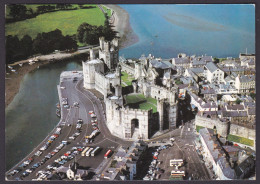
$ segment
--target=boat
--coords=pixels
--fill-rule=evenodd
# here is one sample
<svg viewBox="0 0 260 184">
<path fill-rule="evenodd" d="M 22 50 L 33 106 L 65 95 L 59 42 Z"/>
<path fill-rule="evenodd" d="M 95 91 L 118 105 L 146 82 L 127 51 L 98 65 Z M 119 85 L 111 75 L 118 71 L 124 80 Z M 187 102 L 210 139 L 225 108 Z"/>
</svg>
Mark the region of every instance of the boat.
<svg viewBox="0 0 260 184">
<path fill-rule="evenodd" d="M 60 108 L 60 104 L 58 102 L 56 105 L 57 108 Z"/>
<path fill-rule="evenodd" d="M 59 109 L 56 109 L 56 115 L 59 117 L 61 117 L 61 114 Z"/>
</svg>

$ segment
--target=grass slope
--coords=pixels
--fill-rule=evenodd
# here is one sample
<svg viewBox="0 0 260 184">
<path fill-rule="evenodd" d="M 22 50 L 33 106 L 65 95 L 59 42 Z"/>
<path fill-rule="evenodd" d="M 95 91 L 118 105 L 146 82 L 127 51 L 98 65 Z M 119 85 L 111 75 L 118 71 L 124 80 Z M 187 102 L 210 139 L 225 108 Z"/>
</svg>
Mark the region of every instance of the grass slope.
<svg viewBox="0 0 260 184">
<path fill-rule="evenodd" d="M 125 82 L 121 84 L 123 85 L 121 86 L 125 87 L 127 85 L 123 84 L 126 83 L 128 86 L 132 84 L 132 80 L 134 80 L 134 77 L 130 76 L 128 73 L 124 72 L 121 73 L 121 78 L 122 82 Z"/>
<path fill-rule="evenodd" d="M 36 37 L 38 33 L 47 32 L 52 31 L 56 29 L 60 29 L 64 35 L 72 35 L 76 33 L 78 26 L 84 22 L 86 22 L 92 25 L 104 25 L 105 17 L 101 10 L 97 7 L 95 8 L 89 9 L 68 10 L 68 11 L 64 10 L 48 13 L 42 14 L 34 18 L 8 24 L 7 23 L 5 27 L 6 31 L 6 35 L 16 35 L 20 38 L 27 34 L 34 38 Z"/>
</svg>

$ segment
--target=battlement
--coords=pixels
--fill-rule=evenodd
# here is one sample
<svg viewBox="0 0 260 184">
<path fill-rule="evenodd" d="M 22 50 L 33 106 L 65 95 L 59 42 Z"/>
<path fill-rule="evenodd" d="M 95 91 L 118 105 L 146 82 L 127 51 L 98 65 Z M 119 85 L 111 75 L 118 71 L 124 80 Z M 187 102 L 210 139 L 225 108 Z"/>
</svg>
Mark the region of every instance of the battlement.
<svg viewBox="0 0 260 184">
<path fill-rule="evenodd" d="M 124 111 L 128 111 L 127 112 L 131 111 L 138 112 L 145 114 L 147 114 L 147 116 L 149 112 L 153 110 L 152 109 L 148 110 L 142 109 L 135 109 L 127 107 L 124 108 L 120 110 Z"/>
</svg>

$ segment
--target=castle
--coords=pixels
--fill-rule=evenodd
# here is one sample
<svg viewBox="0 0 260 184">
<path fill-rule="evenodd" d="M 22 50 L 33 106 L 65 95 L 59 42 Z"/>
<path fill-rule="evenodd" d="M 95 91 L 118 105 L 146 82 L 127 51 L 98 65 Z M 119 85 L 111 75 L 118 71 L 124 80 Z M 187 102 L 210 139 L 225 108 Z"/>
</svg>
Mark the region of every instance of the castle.
<svg viewBox="0 0 260 184">
<path fill-rule="evenodd" d="M 134 63 L 134 67 L 119 61 L 118 54 L 119 50 L 118 39 L 114 38 L 111 42 L 105 41 L 102 36 L 99 40 L 100 42 L 99 57 L 95 58 L 94 52 L 90 48 L 90 57 L 88 61 L 82 62 L 83 67 L 84 85 L 84 89 L 95 89 L 104 95 L 104 99 L 106 111 L 106 124 L 112 134 L 120 138 L 136 140 L 141 138 L 147 140 L 156 132 L 161 132 L 172 129 L 176 127 L 177 111 L 176 98 L 175 98 L 178 89 L 170 86 L 166 87 L 159 86 L 154 83 L 159 74 L 153 67 L 151 63 L 152 57 L 150 61 L 146 59 Z M 128 73 L 133 75 L 135 79 L 132 83 L 133 93 L 141 93 L 146 97 L 151 97 L 157 99 L 157 113 L 153 113 L 152 109 L 148 110 L 135 109 L 125 106 L 124 99 L 123 88 L 121 84 L 121 71 L 125 71 Z"/>
</svg>

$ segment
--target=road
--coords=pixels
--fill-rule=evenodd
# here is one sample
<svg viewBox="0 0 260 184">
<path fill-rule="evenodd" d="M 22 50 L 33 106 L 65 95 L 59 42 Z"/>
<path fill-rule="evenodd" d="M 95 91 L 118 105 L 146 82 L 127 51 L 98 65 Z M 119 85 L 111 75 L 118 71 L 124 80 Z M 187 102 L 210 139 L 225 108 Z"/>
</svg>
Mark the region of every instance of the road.
<svg viewBox="0 0 260 184">
<path fill-rule="evenodd" d="M 40 146 L 41 147 L 45 144 L 49 137 L 54 132 L 51 132 L 47 138 L 40 144 L 34 149 L 34 151 L 21 161 L 18 165 L 19 165 L 26 160 L 32 156 L 35 160 L 31 163 L 20 172 L 8 178 L 8 180 L 13 180 L 18 177 L 27 169 L 31 168 L 31 166 L 43 159 L 47 154 L 51 152 L 64 140 L 70 141 L 70 145 L 67 145 L 63 148 L 56 154 L 39 167 L 28 176 L 23 178 L 23 180 L 31 180 L 36 178 L 36 173 L 41 170 L 46 170 L 46 167 L 51 164 L 57 159 L 68 151 L 75 146 L 86 146 L 95 147 L 99 146 L 102 150 L 97 156 L 93 157 L 81 157 L 80 154 L 76 156 L 76 160 L 82 168 L 84 168 L 92 172 L 96 172 L 100 173 L 106 168 L 109 160 L 104 161 L 104 155 L 108 149 L 115 151 L 119 145 L 130 146 L 132 142 L 122 140 L 111 135 L 105 123 L 105 118 L 104 109 L 98 98 L 88 91 L 83 88 L 83 79 L 79 77 L 79 81 L 73 81 L 73 77 L 66 76 L 61 78 L 61 82 L 59 87 L 66 87 L 63 89 L 60 88 L 60 98 L 68 98 L 68 103 L 70 106 L 70 108 L 61 107 L 62 115 L 59 125 L 62 128 L 60 136 L 43 152 L 43 154 L 38 157 L 33 155 L 39 150 Z M 97 116 L 97 120 L 99 127 L 101 133 L 96 136 L 92 144 L 86 144 L 84 138 L 86 135 L 90 135 L 93 130 L 91 123 L 91 118 L 88 112 L 93 110 Z M 75 140 L 69 140 L 68 137 L 77 132 L 76 128 L 76 124 L 78 119 L 82 119 L 83 123 L 80 134 Z M 79 102 L 79 106 L 75 108 L 72 104 L 75 102 Z M 73 161 L 70 161 L 63 165 L 63 166 L 67 167 Z M 11 169 L 17 169 L 17 166 Z M 68 126 L 69 123 L 72 126 Z M 57 130 L 55 128 L 53 131 Z"/>
</svg>

